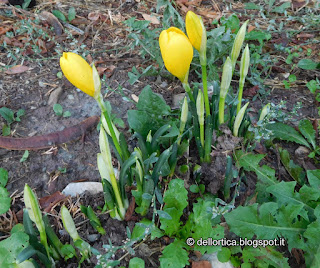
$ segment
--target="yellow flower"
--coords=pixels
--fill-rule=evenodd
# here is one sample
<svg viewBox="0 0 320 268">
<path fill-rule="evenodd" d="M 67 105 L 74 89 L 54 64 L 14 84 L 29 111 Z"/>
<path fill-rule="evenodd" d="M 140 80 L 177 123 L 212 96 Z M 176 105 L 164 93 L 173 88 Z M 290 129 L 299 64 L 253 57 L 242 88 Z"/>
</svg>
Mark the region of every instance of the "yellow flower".
<svg viewBox="0 0 320 268">
<path fill-rule="evenodd" d="M 165 65 L 168 71 L 175 76 L 179 78 L 182 83 L 187 81 L 190 66 L 193 56 L 193 49 L 191 44 L 189 40 L 185 34 L 179 29 L 175 27 L 170 27 L 170 28 L 161 32 L 159 39 L 159 43 L 162 56 Z"/>
<path fill-rule="evenodd" d="M 200 16 L 197 15 L 191 11 L 188 11 L 186 17 L 186 29 L 189 39 L 192 44 L 199 52 L 207 50 L 206 49 L 206 40 L 207 42 L 206 31 L 203 22 Z"/>
<path fill-rule="evenodd" d="M 80 56 L 74 53 L 70 52 L 63 52 L 63 56 L 60 59 L 60 66 L 63 73 L 66 77 L 73 85 L 81 90 L 85 93 L 93 97 L 94 97 L 95 89 L 94 85 L 93 72 L 92 67 Z"/>
</svg>

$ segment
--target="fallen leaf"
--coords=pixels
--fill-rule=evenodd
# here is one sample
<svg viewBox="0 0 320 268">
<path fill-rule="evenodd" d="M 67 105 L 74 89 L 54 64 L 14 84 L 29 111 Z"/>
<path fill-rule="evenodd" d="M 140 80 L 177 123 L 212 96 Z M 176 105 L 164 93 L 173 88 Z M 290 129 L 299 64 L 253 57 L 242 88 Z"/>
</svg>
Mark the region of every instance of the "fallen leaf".
<svg viewBox="0 0 320 268">
<path fill-rule="evenodd" d="M 110 78 L 113 73 L 114 69 L 115 71 L 116 66 L 112 65 L 111 66 L 105 67 L 97 67 L 97 70 L 100 76 L 104 74 L 108 77 L 106 78 Z"/>
<path fill-rule="evenodd" d="M 0 4 L 5 4 L 9 3 L 8 0 L 0 0 Z"/>
<path fill-rule="evenodd" d="M 306 33 L 303 33 L 299 34 L 295 37 L 299 38 L 303 38 L 310 39 L 315 37 L 315 35 L 313 34 Z"/>
<path fill-rule="evenodd" d="M 30 68 L 26 66 L 22 65 L 17 65 L 12 67 L 6 71 L 5 72 L 6 74 L 10 74 L 9 75 L 22 73 L 29 70 Z"/>
<path fill-rule="evenodd" d="M 92 116 L 83 121 L 76 125 L 63 129 L 63 130 L 39 136 L 34 136 L 26 138 L 16 138 L 0 136 L 0 148 L 4 148 L 10 150 L 36 150 L 48 148 L 75 140 L 84 135 L 87 131 L 95 126 L 99 122 L 100 118 L 97 116 Z"/>
<path fill-rule="evenodd" d="M 139 97 L 137 95 L 133 94 L 131 96 L 133 100 L 137 103 L 138 103 L 139 99 Z"/>
<path fill-rule="evenodd" d="M 64 29 L 62 25 L 59 21 L 57 17 L 56 17 L 51 13 L 46 11 L 42 11 L 40 14 L 40 19 L 42 19 L 42 21 L 46 21 L 50 26 L 52 26 L 56 35 L 62 35 Z"/>
<path fill-rule="evenodd" d="M 204 261 L 192 261 L 192 268 L 211 268 L 211 263 L 208 261 L 202 260 Z"/>
<path fill-rule="evenodd" d="M 48 196 L 43 197 L 39 199 L 39 203 L 41 207 L 45 212 L 49 213 L 56 204 L 57 204 L 66 198 L 66 196 L 59 191 L 56 192 Z"/>
<path fill-rule="evenodd" d="M 251 25 L 248 26 L 248 31 L 247 32 L 249 33 L 256 28 L 255 26 Z"/>
<path fill-rule="evenodd" d="M 133 217 L 133 215 L 135 207 L 135 199 L 136 198 L 132 197 L 131 201 L 125 215 L 125 221 L 136 220 L 135 218 L 137 217 Z"/>
<path fill-rule="evenodd" d="M 100 16 L 100 13 L 95 11 L 96 12 L 90 12 L 88 15 L 88 19 L 92 21 L 96 21 L 99 20 Z"/>
<path fill-rule="evenodd" d="M 12 30 L 12 27 L 0 27 L 0 35 L 4 34 L 9 31 Z"/>
<path fill-rule="evenodd" d="M 292 0 L 292 5 L 293 9 L 298 9 L 306 5 L 306 1 L 304 0 Z"/>
<path fill-rule="evenodd" d="M 160 24 L 160 21 L 154 16 L 153 16 L 143 13 L 142 15 L 145 20 L 148 21 L 149 21 L 153 24 Z"/>
<path fill-rule="evenodd" d="M 257 85 L 249 89 L 247 89 L 243 91 L 243 96 L 246 97 L 254 97 L 257 93 L 259 89 L 259 86 Z"/>
</svg>

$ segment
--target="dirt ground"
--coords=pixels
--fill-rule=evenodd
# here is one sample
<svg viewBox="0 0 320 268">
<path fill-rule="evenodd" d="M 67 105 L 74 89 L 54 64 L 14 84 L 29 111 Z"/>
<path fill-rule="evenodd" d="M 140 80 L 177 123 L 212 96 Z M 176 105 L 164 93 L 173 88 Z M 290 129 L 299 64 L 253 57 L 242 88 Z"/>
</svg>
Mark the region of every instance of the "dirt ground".
<svg viewBox="0 0 320 268">
<path fill-rule="evenodd" d="M 59 52 L 77 49 L 82 52 L 81 45 L 86 45 L 88 62 L 94 60 L 106 78 L 102 85 L 106 100 L 110 101 L 115 114 L 126 122 L 127 110 L 134 108 L 134 99 L 146 85 L 150 85 L 152 90 L 163 95 L 168 104 L 172 106 L 174 95 L 184 92 L 177 80 L 155 76 L 142 77 L 133 86 L 129 82 L 128 72 L 135 66 L 144 67 L 145 63 L 136 50 L 128 49 L 132 41 L 128 37 L 128 31 L 122 21 L 134 16 L 141 20 L 145 18 L 141 15 L 155 13 L 156 1 L 91 1 L 81 0 L 76 3 L 69 1 L 55 1 L 51 2 L 39 1 L 36 7 L 23 12 L 5 4 L 0 4 L 0 19 L 5 27 L 14 27 L 27 18 L 35 18 L 37 12 L 59 10 L 67 12 L 70 6 L 74 6 L 76 10 L 76 19 L 72 24 L 85 32 L 82 36 L 73 30 L 71 40 L 67 33 L 57 34 L 56 29 L 50 30 L 50 22 L 44 20 L 38 27 L 46 32 L 55 40 L 52 46 L 49 40 L 38 54 L 25 50 L 24 55 L 16 61 L 8 55 L 9 51 L 0 44 L 0 63 L 2 68 L 13 64 L 27 66 L 28 70 L 15 74 L 7 74 L 5 67 L 0 74 L 0 107 L 6 107 L 15 111 L 22 109 L 26 111 L 20 122 L 11 124 L 11 137 L 21 138 L 47 134 L 73 126 L 92 116 L 100 116 L 100 110 L 94 99 L 76 89 L 64 77 L 58 78 L 57 74 L 61 71 L 59 65 Z M 28 183 L 36 192 L 39 198 L 61 191 L 71 182 L 80 181 L 100 181 L 96 158 L 99 151 L 98 132 L 94 127 L 77 139 L 51 148 L 36 150 L 30 150 L 28 159 L 20 163 L 24 150 L 9 150 L 0 146 L 0 166 L 8 170 L 9 178 L 7 188 L 15 198 L 15 203 L 10 209 L 17 214 L 23 205 L 21 198 L 24 185 Z M 281 83 L 283 74 L 290 71 L 272 68 L 267 89 L 269 93 L 264 95 L 257 91 L 244 97 L 250 100 L 251 112 L 254 116 L 263 105 L 271 101 L 276 104 L 285 99 L 287 111 L 291 111 L 298 102 L 302 102 L 302 108 L 298 112 L 298 119 L 307 118 L 313 120 L 318 117 L 317 102 L 304 83 L 319 76 L 319 71 L 295 69 L 294 73 L 299 80 L 293 88 L 285 89 Z M 126 225 L 132 230 L 135 221 L 119 222 L 104 214 L 101 219 L 102 223 L 108 229 L 106 237 L 89 237 L 93 246 L 99 249 L 110 240 L 119 246 L 126 237 Z M 178 10 L 184 18 L 186 6 L 195 11 L 208 12 L 209 16 L 204 16 L 206 25 L 211 25 L 215 14 L 230 14 L 233 10 L 243 14 L 243 5 L 228 3 L 217 3 L 213 1 L 192 1 L 200 3 L 192 5 L 178 5 Z M 137 250 L 137 256 L 147 260 L 146 267 L 155 267 L 159 265 L 158 258 L 164 242 L 159 240 L 150 244 L 146 243 Z M 57 116 L 48 100 L 56 91 L 60 91 L 57 101 L 65 111 L 70 111 L 71 117 Z M 87 239 L 89 235 L 96 233 L 87 221 L 79 225 L 80 235 Z M 94 208 L 103 205 L 102 195 L 98 198 L 86 197 L 81 199 L 85 205 L 91 204 Z M 24 46 L 26 34 L 22 34 L 8 46 L 13 50 L 18 46 Z M 269 152 L 271 164 L 276 166 L 276 156 Z M 77 213 L 76 223 L 81 223 L 85 219 Z M 94 11 L 104 15 L 94 21 Z M 279 36 L 273 36 L 266 46 L 272 47 L 272 41 Z M 0 129 L 7 122 L 0 116 Z M 298 146 L 293 145 L 287 146 L 293 152 Z M 115 90 L 120 86 L 122 87 L 122 95 Z M 128 137 L 130 133 L 127 128 L 122 130 Z M 248 187 L 251 191 L 254 184 L 253 180 Z M 123 265 L 129 260 L 129 256 L 123 259 Z M 314 33 L 319 41 L 319 30 Z M 247 18 L 243 16 L 239 21 L 244 22 Z M 7 16 L 9 11 L 13 11 L 13 16 Z M 234 8 L 231 10 L 226 9 L 230 4 Z M 318 42 L 315 48 L 319 50 L 320 46 Z M 58 209 L 51 212 L 58 214 Z M 247 84 L 248 89 L 254 86 Z M 284 64 L 282 68 L 290 68 Z M 1 232 L 4 236 L 5 227 Z M 60 170 L 65 169 L 65 174 Z M 71 202 L 78 201 L 74 198 Z M 71 262 L 68 267 L 73 267 Z M 296 40 L 288 40 L 289 43 Z M 191 77 L 196 75 L 191 73 Z"/>
</svg>

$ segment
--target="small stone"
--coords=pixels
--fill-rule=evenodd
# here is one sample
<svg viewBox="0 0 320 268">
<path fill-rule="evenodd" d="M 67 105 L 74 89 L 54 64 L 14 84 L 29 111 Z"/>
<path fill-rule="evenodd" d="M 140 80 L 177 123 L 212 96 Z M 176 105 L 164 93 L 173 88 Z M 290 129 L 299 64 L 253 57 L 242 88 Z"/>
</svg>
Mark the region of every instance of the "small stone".
<svg viewBox="0 0 320 268">
<path fill-rule="evenodd" d="M 304 159 L 305 158 L 309 155 L 310 151 L 309 149 L 303 146 L 299 146 L 295 151 L 295 156 L 300 159 Z"/>
<path fill-rule="evenodd" d="M 178 108 L 182 105 L 180 103 L 184 102 L 183 101 L 183 99 L 185 95 L 185 93 L 179 93 L 181 94 L 177 94 L 173 96 L 173 106 L 172 108 Z"/>
<path fill-rule="evenodd" d="M 98 234 L 88 234 L 87 237 L 88 241 L 94 243 L 92 242 L 96 242 L 100 237 L 100 235 Z"/>
<path fill-rule="evenodd" d="M 70 100 L 74 100 L 74 96 L 71 94 L 70 94 L 66 97 Z"/>
<path fill-rule="evenodd" d="M 165 81 L 161 83 L 160 87 L 163 88 L 167 88 L 168 87 L 168 83 Z"/>
<path fill-rule="evenodd" d="M 45 82 L 39 81 L 39 86 L 43 88 L 47 86 L 43 83 Z"/>
<path fill-rule="evenodd" d="M 62 192 L 65 196 L 69 195 L 73 197 L 75 197 L 82 194 L 86 191 L 88 191 L 90 194 L 95 195 L 103 191 L 102 183 L 98 182 L 81 182 L 77 183 L 72 183 L 68 184 Z"/>
</svg>

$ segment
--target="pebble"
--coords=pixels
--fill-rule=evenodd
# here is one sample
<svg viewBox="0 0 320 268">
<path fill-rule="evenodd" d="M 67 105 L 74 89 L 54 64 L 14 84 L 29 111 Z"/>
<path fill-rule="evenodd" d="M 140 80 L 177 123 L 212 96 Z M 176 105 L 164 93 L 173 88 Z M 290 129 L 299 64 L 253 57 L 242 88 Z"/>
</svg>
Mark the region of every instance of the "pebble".
<svg viewBox="0 0 320 268">
<path fill-rule="evenodd" d="M 163 81 L 160 86 L 162 88 L 167 88 L 168 87 L 168 83 L 165 81 Z"/>
<path fill-rule="evenodd" d="M 210 262 L 211 263 L 211 267 L 218 268 L 234 268 L 230 261 L 223 263 L 219 261 L 217 256 L 217 252 L 210 254 L 206 254 L 200 259 L 205 260 L 206 260 Z"/>
<path fill-rule="evenodd" d="M 67 196 L 69 195 L 73 197 L 75 197 L 82 194 L 86 191 L 93 195 L 97 195 L 98 193 L 103 192 L 103 190 L 102 183 L 98 182 L 81 182 L 77 183 L 70 183 L 66 186 L 62 192 L 63 194 Z"/>
<path fill-rule="evenodd" d="M 100 237 L 100 235 L 98 234 L 88 234 L 87 237 L 88 241 L 93 243 L 93 242 L 97 241 Z"/>
<path fill-rule="evenodd" d="M 70 100 L 74 100 L 74 96 L 71 94 L 70 94 L 66 97 Z"/>
<path fill-rule="evenodd" d="M 295 156 L 300 159 L 303 159 L 307 157 L 310 152 L 311 151 L 307 148 L 303 146 L 299 146 L 295 151 Z"/>
</svg>

